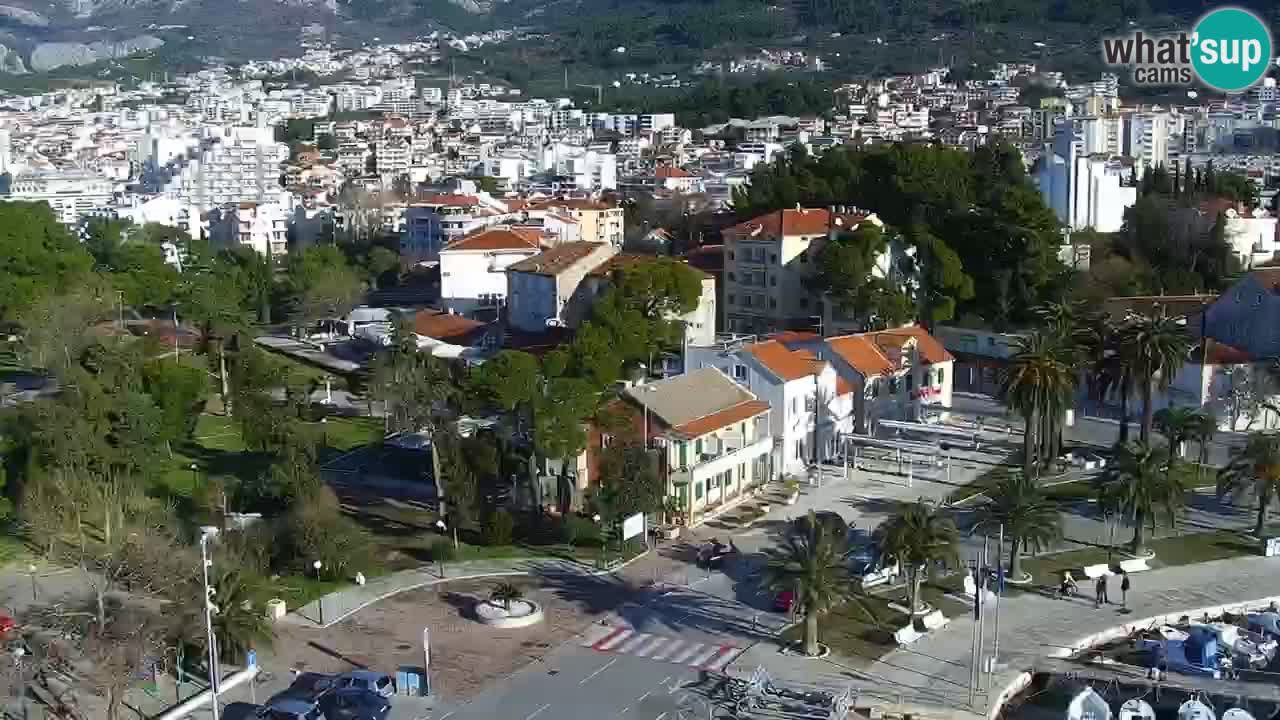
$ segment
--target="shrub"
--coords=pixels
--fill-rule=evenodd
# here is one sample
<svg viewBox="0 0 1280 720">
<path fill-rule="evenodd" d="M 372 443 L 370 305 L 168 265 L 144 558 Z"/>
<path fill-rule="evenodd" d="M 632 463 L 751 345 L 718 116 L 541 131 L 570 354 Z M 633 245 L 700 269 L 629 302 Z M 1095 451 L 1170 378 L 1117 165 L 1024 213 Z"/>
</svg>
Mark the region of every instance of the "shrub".
<svg viewBox="0 0 1280 720">
<path fill-rule="evenodd" d="M 601 544 L 601 530 L 599 525 L 590 519 L 577 515 L 570 514 L 564 517 L 560 528 L 563 542 L 572 545 L 593 545 L 597 546 Z"/>
<path fill-rule="evenodd" d="M 307 573 L 315 560 L 322 561 L 322 574 L 332 578 L 345 577 L 358 571 L 368 571 L 374 559 L 373 545 L 367 533 L 357 524 L 342 514 L 337 497 L 329 488 L 323 487 L 295 503 L 285 518 L 282 534 L 277 545 L 277 565 L 292 565 Z"/>
<path fill-rule="evenodd" d="M 504 510 L 497 510 L 490 515 L 485 525 L 484 532 L 485 543 L 489 546 L 503 546 L 511 544 L 514 530 L 515 522 L 510 513 Z"/>
</svg>

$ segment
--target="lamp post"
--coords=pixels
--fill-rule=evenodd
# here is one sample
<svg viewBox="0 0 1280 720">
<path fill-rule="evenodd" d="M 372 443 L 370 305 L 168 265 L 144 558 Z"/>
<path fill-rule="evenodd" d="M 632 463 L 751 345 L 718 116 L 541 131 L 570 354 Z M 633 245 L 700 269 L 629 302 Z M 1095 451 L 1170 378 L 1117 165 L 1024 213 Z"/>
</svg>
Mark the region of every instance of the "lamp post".
<svg viewBox="0 0 1280 720">
<path fill-rule="evenodd" d="M 38 598 L 38 595 L 36 579 L 37 566 L 33 564 L 28 564 L 28 570 L 30 575 L 32 591 L 32 603 L 37 602 Z"/>
<path fill-rule="evenodd" d="M 215 528 L 203 528 L 200 539 L 200 547 L 202 562 L 202 576 L 205 607 L 204 611 L 208 650 L 208 666 L 212 696 L 211 707 L 213 720 L 218 720 L 219 713 L 217 696 L 218 692 L 220 670 L 218 665 L 212 620 L 214 606 L 212 601 L 215 591 L 209 585 L 209 569 L 213 562 L 209 559 L 207 546 L 210 538 L 217 533 Z"/>
<path fill-rule="evenodd" d="M 441 534 L 445 534 L 449 532 L 449 526 L 442 520 L 438 519 L 435 524 L 438 530 Z M 456 525 L 452 529 L 452 539 L 455 550 L 459 549 L 459 543 Z"/>
<path fill-rule="evenodd" d="M 324 625 L 324 617 L 323 606 L 324 596 L 322 593 L 317 599 L 318 610 L 319 614 L 319 625 L 323 627 Z M 318 582 L 321 577 L 321 572 L 324 564 L 320 560 L 316 560 L 311 564 L 316 573 L 316 578 Z"/>
</svg>

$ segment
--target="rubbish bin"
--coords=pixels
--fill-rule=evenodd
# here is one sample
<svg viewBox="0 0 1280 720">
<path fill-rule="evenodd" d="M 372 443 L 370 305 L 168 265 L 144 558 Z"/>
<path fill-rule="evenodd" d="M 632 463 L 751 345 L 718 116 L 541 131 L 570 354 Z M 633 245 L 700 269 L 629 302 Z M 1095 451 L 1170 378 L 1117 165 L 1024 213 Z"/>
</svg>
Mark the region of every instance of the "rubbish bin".
<svg viewBox="0 0 1280 720">
<path fill-rule="evenodd" d="M 285 601 L 278 598 L 274 598 L 266 602 L 266 612 L 268 619 L 273 621 L 281 619 L 286 615 L 287 609 Z"/>
</svg>

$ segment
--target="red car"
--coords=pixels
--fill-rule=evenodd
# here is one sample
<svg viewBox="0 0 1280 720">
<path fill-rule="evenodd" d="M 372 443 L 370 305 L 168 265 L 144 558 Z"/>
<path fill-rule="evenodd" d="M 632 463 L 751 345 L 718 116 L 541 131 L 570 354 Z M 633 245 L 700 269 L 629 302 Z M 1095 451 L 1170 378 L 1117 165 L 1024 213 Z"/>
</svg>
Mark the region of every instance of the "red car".
<svg viewBox="0 0 1280 720">
<path fill-rule="evenodd" d="M 775 611 L 785 613 L 791 613 L 795 599 L 793 591 L 781 591 L 775 597 L 773 607 Z"/>
</svg>

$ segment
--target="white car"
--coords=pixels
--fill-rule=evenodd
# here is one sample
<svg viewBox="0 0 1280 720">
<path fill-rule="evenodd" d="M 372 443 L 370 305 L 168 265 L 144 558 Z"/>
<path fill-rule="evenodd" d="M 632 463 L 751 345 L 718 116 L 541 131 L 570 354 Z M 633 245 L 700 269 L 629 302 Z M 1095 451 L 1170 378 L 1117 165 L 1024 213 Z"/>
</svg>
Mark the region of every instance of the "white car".
<svg viewBox="0 0 1280 720">
<path fill-rule="evenodd" d="M 336 677 L 330 687 L 335 690 L 341 690 L 349 688 L 353 688 L 373 693 L 385 698 L 391 697 L 396 693 L 395 680 L 389 674 L 368 670 L 358 670 L 344 673 Z"/>
<path fill-rule="evenodd" d="M 900 568 L 897 562 L 888 565 L 884 565 L 874 559 L 854 559 L 851 565 L 851 575 L 860 581 L 863 588 L 869 588 L 884 584 L 894 584 L 900 574 Z"/>
</svg>

